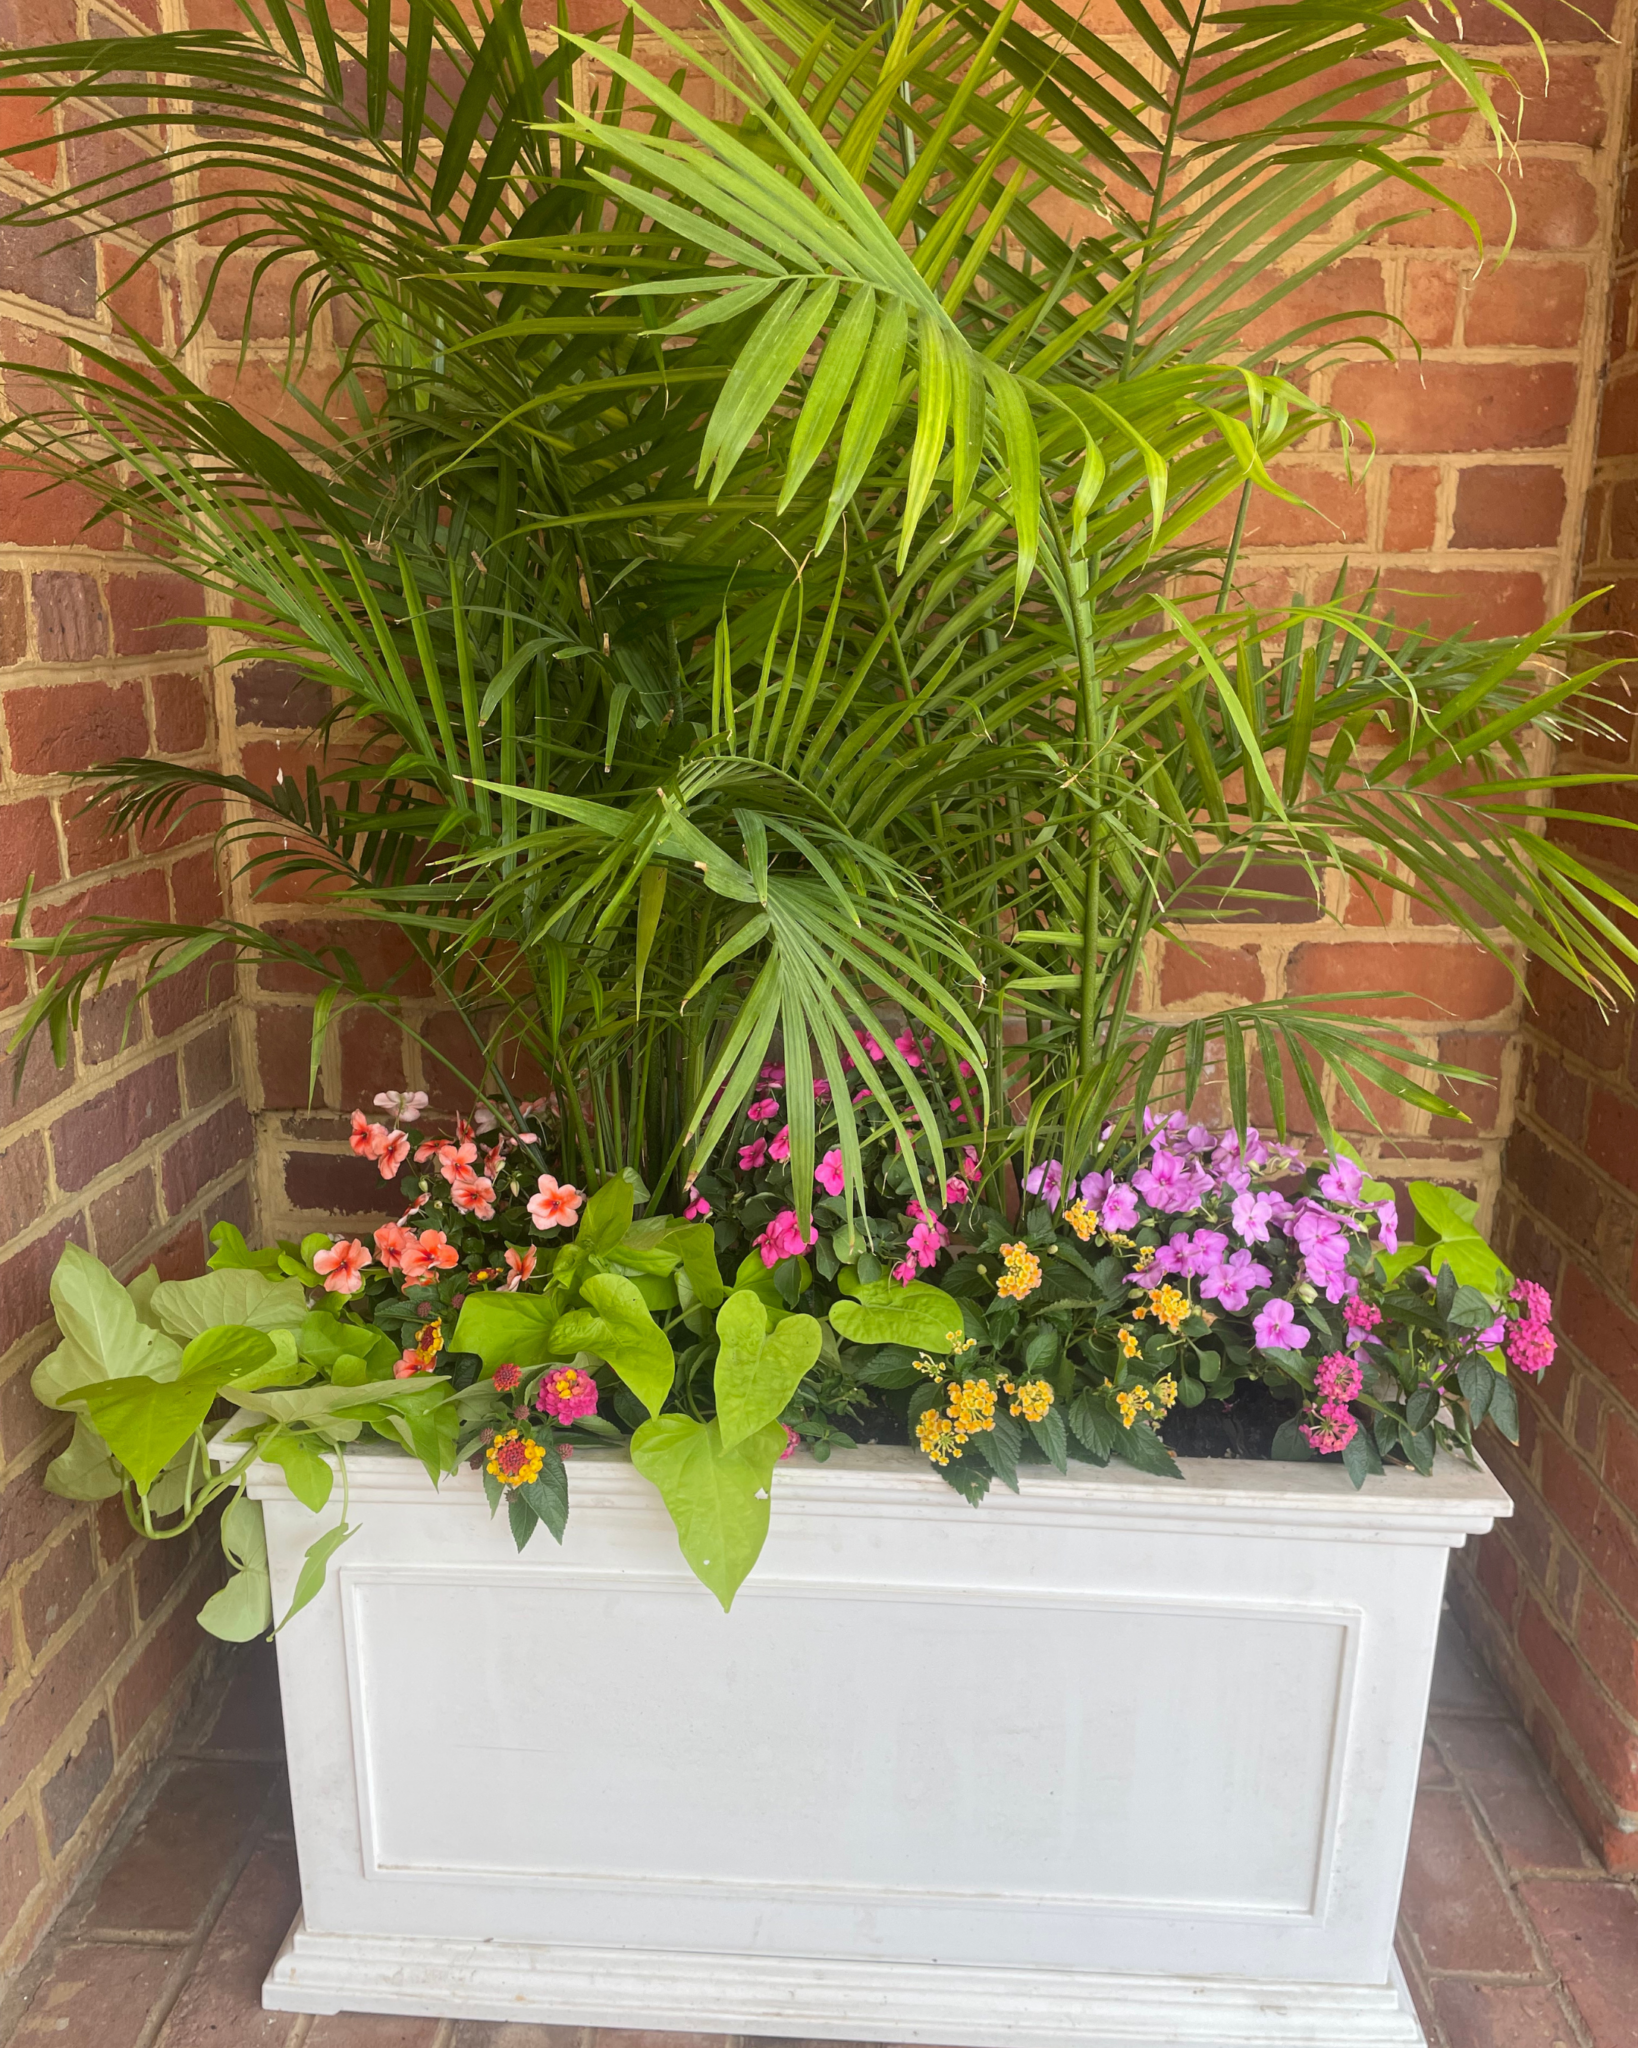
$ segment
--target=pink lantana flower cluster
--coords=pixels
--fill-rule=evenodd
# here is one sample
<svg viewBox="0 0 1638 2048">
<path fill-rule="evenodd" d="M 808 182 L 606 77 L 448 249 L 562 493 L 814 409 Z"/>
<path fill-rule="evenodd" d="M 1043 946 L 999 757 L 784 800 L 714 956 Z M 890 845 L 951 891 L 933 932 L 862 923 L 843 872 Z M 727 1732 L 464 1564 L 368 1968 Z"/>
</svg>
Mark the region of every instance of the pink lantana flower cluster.
<svg viewBox="0 0 1638 2048">
<path fill-rule="evenodd" d="M 1522 1371 L 1538 1377 L 1553 1361 L 1557 1343 L 1549 1327 L 1552 1310 L 1551 1297 L 1546 1289 L 1529 1280 L 1520 1280 L 1512 1287 L 1510 1299 L 1521 1304 L 1522 1311 L 1519 1317 L 1509 1321 L 1504 1340 L 1506 1355 L 1511 1363 Z"/>
<path fill-rule="evenodd" d="M 1315 1402 L 1309 1406 L 1300 1425 L 1301 1433 L 1313 1449 L 1322 1453 L 1342 1452 L 1355 1436 L 1360 1425 L 1349 1404 L 1361 1393 L 1364 1375 L 1356 1357 L 1344 1352 L 1326 1354 L 1315 1369 Z"/>
</svg>

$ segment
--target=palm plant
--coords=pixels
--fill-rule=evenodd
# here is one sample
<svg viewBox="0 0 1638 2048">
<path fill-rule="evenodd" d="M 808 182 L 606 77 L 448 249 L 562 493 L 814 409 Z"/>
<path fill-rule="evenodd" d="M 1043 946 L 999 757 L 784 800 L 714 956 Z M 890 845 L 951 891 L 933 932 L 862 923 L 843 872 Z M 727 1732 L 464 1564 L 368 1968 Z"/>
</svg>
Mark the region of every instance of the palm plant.
<svg viewBox="0 0 1638 2048">
<path fill-rule="evenodd" d="M 1388 0 L 1120 1 L 1140 62 L 1057 6 L 962 0 L 881 15 L 833 0 L 754 0 L 713 27 L 722 63 L 649 21 L 667 76 L 636 58 L 635 27 L 531 47 L 515 0 L 498 8 L 246 0 L 247 29 L 33 49 L 0 64 L 7 91 L 48 89 L 96 131 L 140 136 L 141 162 L 8 214 L 69 229 L 111 195 L 159 210 L 201 173 L 199 216 L 222 235 L 200 319 L 229 261 L 254 263 L 256 288 L 345 313 L 346 354 L 302 433 L 277 440 L 146 347 L 53 376 L 64 410 L 7 429 L 32 460 L 142 521 L 201 583 L 251 617 L 244 640 L 325 682 L 374 739 L 366 762 L 335 727 L 328 771 L 274 787 L 148 761 L 109 764 L 95 786 L 122 822 L 150 823 L 228 794 L 251 877 L 345 892 L 348 916 L 392 924 L 472 1033 L 498 1098 L 514 1070 L 544 1074 L 574 1169 L 635 1165 L 658 1187 L 710 1155 L 776 1044 L 788 1069 L 796 1198 L 813 1184 L 811 1077 L 829 1080 L 851 1182 L 861 1177 L 848 1066 L 884 1006 L 973 1066 L 974 1109 L 1004 1097 L 1072 1164 L 1157 1091 L 1189 1096 L 1218 1061 L 1238 1120 L 1258 1072 L 1282 1124 L 1287 1074 L 1325 1121 L 1316 1063 L 1362 1104 L 1361 1080 L 1442 1108 L 1391 1038 L 1333 1007 L 1262 1002 L 1159 1031 L 1133 1013 L 1143 949 L 1200 900 L 1254 901 L 1252 864 L 1346 873 L 1417 898 L 1508 964 L 1525 947 L 1601 998 L 1629 992 L 1622 899 L 1541 829 L 1573 814 L 1575 778 L 1540 773 L 1527 743 L 1589 722 L 1567 623 L 1498 643 L 1405 636 L 1372 600 L 1253 610 L 1234 591 L 1239 534 L 1272 459 L 1331 415 L 1308 394 L 1310 374 L 1354 325 L 1236 340 L 1367 231 L 1337 225 L 1375 187 L 1442 204 L 1427 126 L 1434 86 L 1452 82 L 1496 128 L 1482 67 Z M 217 943 L 296 958 L 324 979 L 314 1050 L 337 1003 L 397 1004 L 348 951 L 232 919 L 193 928 L 110 920 L 23 943 L 53 964 L 19 1036 L 70 1031 L 83 991 L 138 949 L 151 984 Z M 927 1132 L 935 1122 L 912 1041 L 882 1053 Z M 691 71 L 741 112 L 709 120 L 682 88 Z M 1226 550 L 1193 532 L 1225 500 L 1238 508 Z"/>
</svg>

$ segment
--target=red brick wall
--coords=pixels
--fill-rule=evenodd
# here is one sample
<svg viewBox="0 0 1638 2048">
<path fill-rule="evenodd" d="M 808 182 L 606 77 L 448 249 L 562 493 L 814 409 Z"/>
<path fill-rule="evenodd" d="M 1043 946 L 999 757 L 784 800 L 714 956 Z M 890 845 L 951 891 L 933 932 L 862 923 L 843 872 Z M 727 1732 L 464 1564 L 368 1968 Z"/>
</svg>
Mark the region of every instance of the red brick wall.
<svg viewBox="0 0 1638 2048">
<path fill-rule="evenodd" d="M 1517 1454 L 1492 1439 L 1486 1451 L 1516 1500 L 1516 1516 L 1467 1558 L 1454 1583 L 1461 1606 L 1490 1661 L 1524 1711 L 1538 1745 L 1613 1869 L 1638 1870 L 1638 1034 L 1629 1005 L 1603 1013 L 1552 975 L 1536 970 L 1524 1029 L 1516 1124 L 1505 1156 L 1500 1242 L 1518 1271 L 1550 1287 L 1558 1298 L 1561 1347 L 1554 1368 L 1523 1406 L 1523 1439 Z M 1616 733 L 1564 764 L 1630 774 L 1638 765 L 1629 688 L 1638 626 L 1638 335 L 1633 322 L 1638 274 L 1638 153 L 1629 134 L 1613 249 L 1607 375 L 1582 555 L 1581 587 L 1608 590 L 1593 616 L 1623 668 L 1608 714 Z M 1616 786 L 1596 792 L 1587 806 L 1613 820 L 1574 827 L 1562 835 L 1575 850 L 1631 890 L 1638 881 L 1638 839 L 1612 821 L 1638 822 L 1638 796 Z"/>
<path fill-rule="evenodd" d="M 187 1695 L 207 1644 L 192 1617 L 217 1568 L 208 1540 L 138 1546 L 116 1501 L 92 1508 L 47 1495 L 39 1476 L 67 1435 L 31 1398 L 29 1373 L 51 1344 L 47 1279 L 63 1244 L 75 1240 L 127 1275 L 154 1261 L 170 1276 L 201 1269 L 206 1220 L 225 1212 L 249 1223 L 247 1167 L 254 1135 L 238 1083 L 229 970 L 199 964 L 127 1018 L 128 989 L 116 984 L 88 1004 L 67 1066 L 37 1053 L 13 1096 L 11 1063 L 0 1062 L 0 1793 L 0 1981 L 20 1961 L 106 1833 Z M 33 498 L 37 480 L 0 468 L 0 915 L 7 928 L 26 875 L 35 879 L 30 929 L 48 933 L 77 910 L 210 917 L 222 901 L 213 846 L 199 830 L 140 845 L 85 817 L 66 773 L 123 752 L 213 761 L 221 722 L 204 628 L 164 622 L 201 609 L 197 592 L 138 558 L 116 524 L 85 525 L 87 504 L 67 489 Z M 179 279 L 167 268 L 118 287 L 132 243 L 113 224 L 78 245 L 47 254 L 47 238 L 0 230 L 0 358 L 25 364 L 71 362 L 81 341 L 111 344 L 110 305 L 167 348 L 178 343 Z M 157 26 L 152 8 L 75 4 L 75 0 L 0 0 L 0 37 L 14 41 Z M 0 184 L 15 193 L 86 173 L 82 149 L 7 155 L 48 129 L 27 103 L 0 102 Z M 23 956 L 0 948 L 0 1045 L 10 1036 L 35 977 Z M 8 413 L 34 402 L 26 369 L 3 380 Z"/>
<path fill-rule="evenodd" d="M 1264 601 L 1327 597 L 1345 564 L 1352 589 L 1378 578 L 1402 621 L 1476 632 L 1526 632 L 1571 601 L 1582 506 L 1593 457 L 1617 167 L 1627 88 L 1620 38 L 1631 39 L 1631 1 L 1591 0 L 1583 11 L 1539 0 L 1518 10 L 1548 41 L 1549 89 L 1524 29 L 1484 7 L 1463 10 L 1463 29 L 1476 54 L 1503 63 L 1523 91 L 1518 164 L 1499 177 L 1493 145 L 1477 119 L 1450 118 L 1440 139 L 1454 161 L 1438 180 L 1475 213 L 1493 255 L 1507 237 L 1509 192 L 1518 210 L 1514 249 L 1504 264 L 1477 264 L 1467 229 L 1450 213 L 1391 226 L 1301 293 L 1301 315 L 1266 316 L 1270 335 L 1328 311 L 1375 308 L 1401 319 L 1422 346 L 1420 360 L 1385 322 L 1379 331 L 1402 352 L 1397 364 L 1363 353 L 1322 380 L 1318 393 L 1373 426 L 1377 452 L 1361 483 L 1349 483 L 1345 453 L 1333 433 L 1306 444 L 1282 468 L 1307 505 L 1261 499 L 1248 520 L 1242 586 Z M 1509 973 L 1404 899 L 1345 889 L 1333 875 L 1328 899 L 1260 925 L 1246 920 L 1189 956 L 1173 948 L 1150 959 L 1148 1014 L 1177 1018 L 1237 999 L 1392 987 L 1411 999 L 1387 1006 L 1417 1047 L 1487 1076 L 1454 1092 L 1472 1122 L 1458 1125 L 1371 1095 L 1383 1132 L 1377 1138 L 1333 1087 L 1331 1112 L 1387 1177 L 1446 1177 L 1494 1204 L 1517 1083 L 1518 989 Z M 1362 204 L 1360 221 L 1407 211 L 1403 198 L 1373 194 Z M 1504 86 L 1497 98 L 1510 123 L 1522 102 Z M 1232 504 L 1219 517 L 1223 539 L 1232 525 Z"/>
<path fill-rule="evenodd" d="M 231 988 L 199 971 L 148 1005 L 122 1044 L 123 997 L 98 1000 L 67 1070 L 31 1067 L 20 1102 L 0 1099 L 8 1168 L 0 1184 L 0 1922 L 0 1973 L 14 1964 L 92 1851 L 183 1692 L 199 1641 L 190 1621 L 211 1562 L 126 1546 L 117 1518 L 54 1502 L 36 1484 L 55 1440 L 27 1394 L 27 1374 L 49 1343 L 44 1281 L 70 1235 L 129 1272 L 154 1255 L 172 1272 L 198 1265 L 203 1223 L 221 1213 L 269 1231 L 378 1203 L 378 1183 L 345 1152 L 344 1111 L 382 1085 L 429 1083 L 419 1060 L 359 1017 L 333 1026 L 314 1102 L 307 1102 L 305 1046 L 311 992 L 276 970 Z M 1327 590 L 1342 560 L 1406 593 L 1400 612 L 1486 628 L 1525 628 L 1565 600 L 1590 469 L 1626 79 L 1608 28 L 1630 40 L 1633 0 L 1520 0 L 1552 42 L 1549 96 L 1521 31 L 1470 8 L 1466 30 L 1516 71 L 1525 94 L 1517 254 L 1479 276 L 1459 227 L 1398 227 L 1350 257 L 1329 301 L 1401 315 L 1424 342 L 1425 358 L 1393 368 L 1362 360 L 1337 371 L 1330 395 L 1376 417 L 1382 453 L 1361 486 L 1348 485 L 1339 448 L 1322 440 L 1291 462 L 1317 511 L 1260 507 L 1243 564 L 1252 591 Z M 80 822 L 63 771 L 95 757 L 143 747 L 255 771 L 297 764 L 318 707 L 264 666 L 233 673 L 225 636 L 156 625 L 185 601 L 144 578 L 121 533 L 86 532 L 66 496 L 28 503 L 15 476 L 0 475 L 0 891 L 37 872 L 36 930 L 77 902 L 160 911 L 219 900 L 209 845 L 111 846 Z M 1442 930 L 1334 893 L 1327 903 L 1213 936 L 1200 957 L 1151 961 L 1150 1006 L 1176 1015 L 1231 995 L 1389 985 L 1423 991 L 1404 1019 L 1421 1039 L 1493 1077 L 1470 1096 L 1474 1124 L 1453 1134 L 1391 1120 L 1381 1165 L 1450 1175 L 1491 1197 L 1515 1094 L 1513 988 Z M 110 326 L 98 290 L 120 274 L 121 230 L 113 224 L 87 244 L 56 253 L 0 232 L 0 357 L 53 360 Z M 0 0 L 0 39 L 115 33 L 183 20 L 183 0 Z M 116 303 L 146 332 L 175 349 L 198 286 L 199 249 L 184 243 L 177 262 L 126 288 Z M 1507 214 L 1482 136 L 1452 133 L 1462 189 L 1498 242 Z M 188 343 L 182 359 L 201 384 L 232 388 L 239 345 L 228 296 L 217 322 Z M 12 190 L 66 175 L 68 154 L 8 159 L 31 119 L 9 102 L 0 120 L 0 179 Z M 1547 1093 L 1532 1049 L 1514 1175 L 1548 1147 Z M 1592 1035 L 1569 1065 L 1585 1081 L 1625 1072 L 1625 1042 Z M 18 959 L 0 952 L 0 1031 L 13 1021 L 30 984 Z M 1583 1408 L 1573 1414 L 1614 1459 L 1616 1407 Z M 1632 508 L 1610 497 L 1607 545 L 1634 554 Z M 233 26 L 227 0 L 192 0 L 196 25 Z M 1088 0 L 1100 28 L 1120 40 L 1126 27 L 1110 0 Z M 572 0 L 576 27 L 614 14 L 604 0 Z M 300 916 L 290 903 L 253 907 L 236 891 L 237 915 Z M 13 373 L 2 396 L 11 408 L 30 403 L 27 377 Z M 1568 1454 L 1588 1478 L 1595 1454 L 1576 1439 Z M 1560 1213 L 1559 1243 L 1593 1241 Z M 253 359 L 246 387 L 269 386 Z M 1570 1195 L 1589 1182 L 1574 1160 Z"/>
</svg>

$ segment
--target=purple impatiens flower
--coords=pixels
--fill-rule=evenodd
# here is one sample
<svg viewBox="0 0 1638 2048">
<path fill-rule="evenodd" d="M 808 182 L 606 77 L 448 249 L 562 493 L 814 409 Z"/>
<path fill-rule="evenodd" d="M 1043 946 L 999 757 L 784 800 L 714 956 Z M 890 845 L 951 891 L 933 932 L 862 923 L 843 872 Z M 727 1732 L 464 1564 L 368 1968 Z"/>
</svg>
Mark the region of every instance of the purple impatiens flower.
<svg viewBox="0 0 1638 2048">
<path fill-rule="evenodd" d="M 1311 1335 L 1307 1327 L 1297 1322 L 1291 1303 L 1277 1296 L 1265 1304 L 1254 1319 L 1253 1334 L 1255 1344 L 1262 1349 L 1280 1348 L 1298 1350 L 1305 1347 Z"/>
</svg>

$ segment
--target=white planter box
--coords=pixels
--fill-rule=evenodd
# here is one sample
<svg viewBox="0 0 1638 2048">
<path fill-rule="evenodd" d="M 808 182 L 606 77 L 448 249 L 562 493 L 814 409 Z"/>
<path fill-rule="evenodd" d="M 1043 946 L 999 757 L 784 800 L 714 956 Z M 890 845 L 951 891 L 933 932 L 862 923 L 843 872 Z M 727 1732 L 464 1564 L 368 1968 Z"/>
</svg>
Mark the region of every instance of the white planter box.
<svg viewBox="0 0 1638 2048">
<path fill-rule="evenodd" d="M 1443 1461 L 1431 1481 L 1399 1469 L 1354 1492 L 1336 1469 L 1191 1460 L 1186 1485 L 1121 1469 L 1028 1470 L 1020 1498 L 999 1489 L 975 1512 L 909 1451 L 864 1449 L 780 1468 L 768 1547 L 727 1617 L 688 1573 L 658 1499 L 618 1453 L 575 1457 L 567 1544 L 541 1533 L 521 1558 L 469 1472 L 432 1491 L 419 1467 L 390 1454 L 351 1460 L 355 1537 L 334 1559 L 323 1594 L 278 1639 L 304 1908 L 263 1988 L 266 2006 L 994 2048 L 1421 2044 L 1391 1951 L 1448 1550 L 1511 1508 L 1491 1476 Z M 273 1467 L 256 1467 L 280 1613 L 317 1526 Z"/>
</svg>

